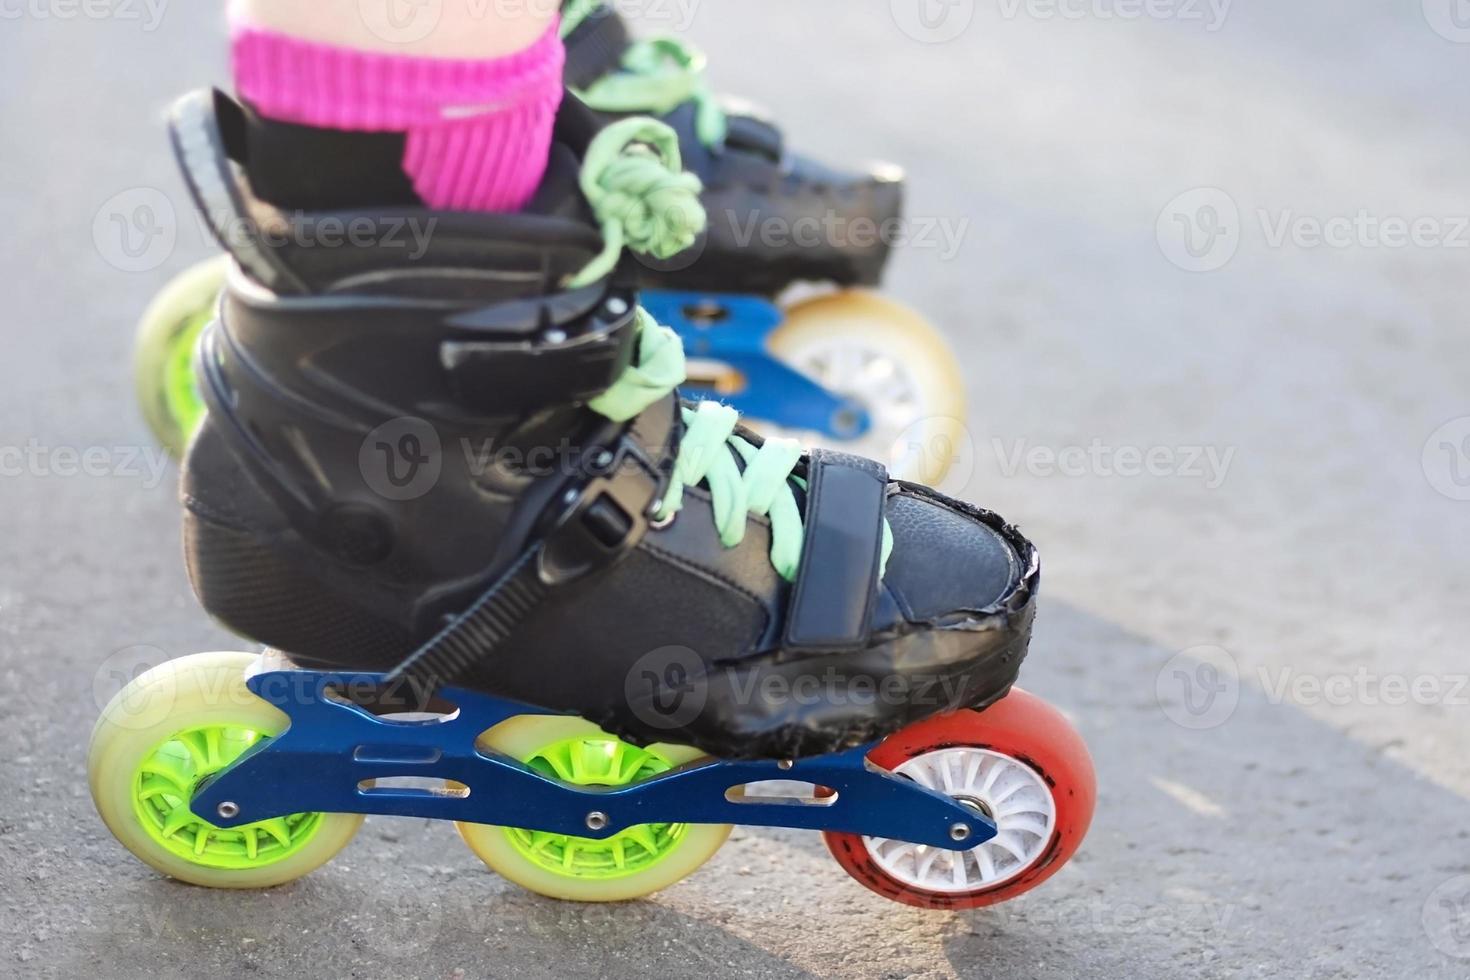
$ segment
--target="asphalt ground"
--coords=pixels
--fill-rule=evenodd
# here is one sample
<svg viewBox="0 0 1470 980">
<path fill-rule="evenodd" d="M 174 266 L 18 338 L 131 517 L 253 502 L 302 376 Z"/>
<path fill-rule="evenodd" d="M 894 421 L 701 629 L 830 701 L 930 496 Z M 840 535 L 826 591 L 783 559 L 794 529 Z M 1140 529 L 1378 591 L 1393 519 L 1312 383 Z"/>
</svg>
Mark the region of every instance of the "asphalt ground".
<svg viewBox="0 0 1470 980">
<path fill-rule="evenodd" d="M 1045 599 L 1024 683 L 1071 714 L 1096 754 L 1102 795 L 1094 830 L 1074 864 L 1014 906 L 972 914 L 926 913 L 887 904 L 846 879 L 813 833 L 742 830 L 702 872 L 648 901 L 596 909 L 541 900 L 488 873 L 445 825 L 376 818 L 334 864 L 291 886 L 250 894 L 208 892 L 162 880 L 119 847 L 96 818 L 85 784 L 85 741 L 118 662 L 239 645 L 212 627 L 191 598 L 180 560 L 173 474 L 155 453 L 134 405 L 128 363 L 131 322 L 167 276 L 209 253 L 170 161 L 160 120 L 175 94 L 224 79 L 224 40 L 216 4 L 0 2 L 0 266 L 7 302 L 0 390 L 0 682 L 0 975 L 27 977 L 955 976 L 970 977 L 1470 977 L 1470 657 L 1470 336 L 1462 310 L 1470 245 L 1470 12 L 1460 0 L 1389 3 L 1017 0 L 914 5 L 824 0 L 692 4 L 650 0 L 632 11 L 652 30 L 681 30 L 709 52 L 716 86 L 773 106 L 800 149 L 837 162 L 884 156 L 909 169 L 912 243 L 897 257 L 887 292 L 921 309 L 951 337 L 970 389 L 969 444 L 950 488 L 1018 520 L 1046 555 Z M 127 255 L 111 222 L 156 195 L 174 209 L 168 248 Z"/>
</svg>

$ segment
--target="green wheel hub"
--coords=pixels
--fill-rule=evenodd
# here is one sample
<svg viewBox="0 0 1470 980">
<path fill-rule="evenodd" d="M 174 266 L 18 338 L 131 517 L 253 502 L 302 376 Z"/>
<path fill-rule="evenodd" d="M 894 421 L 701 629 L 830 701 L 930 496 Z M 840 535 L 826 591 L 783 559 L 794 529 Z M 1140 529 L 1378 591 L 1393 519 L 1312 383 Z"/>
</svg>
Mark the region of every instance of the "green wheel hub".
<svg viewBox="0 0 1470 980">
<path fill-rule="evenodd" d="M 161 381 L 163 401 L 167 412 L 186 443 L 202 422 L 207 410 L 200 393 L 194 369 L 193 359 L 201 334 L 213 317 L 212 309 L 206 308 L 199 311 L 184 322 L 170 341 Z"/>
<path fill-rule="evenodd" d="M 233 870 L 263 867 L 285 859 L 305 847 L 323 825 L 324 814 L 308 813 L 269 819 L 231 829 L 220 829 L 196 816 L 188 805 L 202 781 L 226 768 L 266 735 L 242 727 L 204 726 L 175 734 L 145 757 L 134 776 L 132 798 L 134 812 L 147 835 L 171 853 L 197 866 L 225 870 Z"/>
<path fill-rule="evenodd" d="M 607 880 L 633 876 L 645 871 L 675 851 L 688 833 L 688 824 L 657 823 L 634 826 L 601 840 L 513 828 L 503 828 L 515 848 L 526 860 L 547 871 L 570 878 Z M 574 737 L 550 744 L 522 761 L 540 773 L 569 783 L 586 786 L 625 786 L 672 770 L 674 765 L 656 754 L 609 737 Z"/>
</svg>

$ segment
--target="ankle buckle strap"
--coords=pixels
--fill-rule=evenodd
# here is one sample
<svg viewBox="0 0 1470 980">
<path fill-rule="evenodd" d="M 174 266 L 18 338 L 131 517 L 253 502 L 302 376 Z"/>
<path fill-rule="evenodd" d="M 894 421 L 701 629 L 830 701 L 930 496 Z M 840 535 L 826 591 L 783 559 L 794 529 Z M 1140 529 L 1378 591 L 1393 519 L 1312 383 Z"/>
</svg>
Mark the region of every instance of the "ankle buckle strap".
<svg viewBox="0 0 1470 980">
<path fill-rule="evenodd" d="M 580 476 L 559 498 L 561 509 L 542 543 L 537 568 L 539 577 L 549 588 L 567 584 L 611 565 L 636 546 L 649 529 L 650 515 L 666 489 L 666 478 L 628 434 L 621 435 L 612 447 L 592 451 Z"/>
</svg>

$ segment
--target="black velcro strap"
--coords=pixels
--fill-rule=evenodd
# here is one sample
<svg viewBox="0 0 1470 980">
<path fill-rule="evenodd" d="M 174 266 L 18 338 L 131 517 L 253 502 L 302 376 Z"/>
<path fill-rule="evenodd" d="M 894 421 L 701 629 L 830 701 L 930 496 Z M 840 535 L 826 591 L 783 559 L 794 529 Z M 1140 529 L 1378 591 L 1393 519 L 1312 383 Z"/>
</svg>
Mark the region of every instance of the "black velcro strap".
<svg viewBox="0 0 1470 980">
<path fill-rule="evenodd" d="M 257 241 L 258 230 L 241 193 L 232 168 L 231 153 L 240 151 L 242 118 L 239 107 L 220 92 L 200 91 L 180 99 L 171 110 L 169 126 L 174 151 L 192 198 L 222 247 L 255 279 L 278 293 L 306 293 L 302 280 L 270 250 Z"/>
<path fill-rule="evenodd" d="M 881 557 L 888 477 L 885 468 L 876 462 L 826 450 L 814 450 L 810 456 L 803 553 L 788 610 L 783 648 L 791 652 L 834 652 L 863 648 L 868 642 L 873 605 L 880 585 Z"/>
<path fill-rule="evenodd" d="M 603 5 L 588 14 L 564 40 L 566 55 L 564 74 L 565 85 L 574 89 L 586 89 L 602 77 L 618 69 L 631 40 L 625 22 L 610 6 Z"/>
</svg>

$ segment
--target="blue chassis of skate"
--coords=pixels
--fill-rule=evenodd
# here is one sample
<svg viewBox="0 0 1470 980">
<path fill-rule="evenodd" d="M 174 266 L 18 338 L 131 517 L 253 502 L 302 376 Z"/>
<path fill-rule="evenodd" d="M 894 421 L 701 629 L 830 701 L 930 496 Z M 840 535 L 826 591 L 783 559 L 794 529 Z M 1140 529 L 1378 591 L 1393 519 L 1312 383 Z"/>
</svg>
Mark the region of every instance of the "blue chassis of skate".
<svg viewBox="0 0 1470 980">
<path fill-rule="evenodd" d="M 283 733 L 254 747 L 197 791 L 190 807 L 200 818 L 224 828 L 302 812 L 360 813 L 453 820 L 530 829 L 600 839 L 643 823 L 735 824 L 849 832 L 952 849 L 974 847 L 996 836 L 995 824 L 979 811 L 866 762 L 871 745 L 797 761 L 785 770 L 775 761 L 700 761 L 645 781 L 621 787 L 578 787 L 543 775 L 510 758 L 477 750 L 477 736 L 511 717 L 549 712 L 463 689 L 445 688 L 437 695 L 457 710 L 412 721 L 378 716 L 336 692 L 370 692 L 382 689 L 384 675 L 331 673 L 290 669 L 264 671 L 246 679 L 251 692 L 286 712 L 291 722 Z M 825 799 L 752 798 L 739 790 L 750 782 L 792 780 L 831 788 L 836 794 Z M 398 777 L 453 781 L 469 789 L 468 794 L 402 785 L 374 787 L 372 781 Z M 606 822 L 593 830 L 588 815 L 603 814 Z M 968 828 L 969 835 L 956 840 L 956 827 Z"/>
<path fill-rule="evenodd" d="M 787 428 L 818 433 L 830 439 L 844 441 L 858 439 L 872 428 L 868 410 L 858 403 L 833 394 L 809 378 L 773 357 L 768 342 L 783 320 L 782 310 L 774 303 L 758 296 L 649 290 L 641 295 L 641 305 L 659 322 L 673 328 L 682 339 L 687 357 L 721 363 L 740 375 L 744 383 L 740 392 L 720 393 L 694 387 L 683 389 L 684 394 L 697 399 L 716 399 L 737 409 L 740 413 Z M 699 311 L 717 311 L 715 322 L 701 321 Z"/>
</svg>

